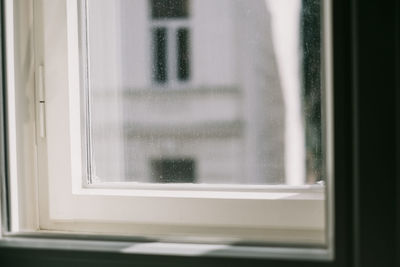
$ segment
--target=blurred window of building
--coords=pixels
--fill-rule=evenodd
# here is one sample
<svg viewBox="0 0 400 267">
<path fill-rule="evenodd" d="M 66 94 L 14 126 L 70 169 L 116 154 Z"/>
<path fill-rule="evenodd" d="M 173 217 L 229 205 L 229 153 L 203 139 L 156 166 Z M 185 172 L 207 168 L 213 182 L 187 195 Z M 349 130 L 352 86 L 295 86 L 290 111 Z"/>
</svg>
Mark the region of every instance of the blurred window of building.
<svg viewBox="0 0 400 267">
<path fill-rule="evenodd" d="M 153 29 L 153 43 L 152 47 L 153 53 L 153 66 L 152 64 L 153 79 L 157 84 L 170 85 L 176 82 L 184 82 L 189 80 L 190 76 L 190 31 L 188 26 L 189 14 L 189 0 L 151 0 L 151 13 Z"/>
<path fill-rule="evenodd" d="M 187 18 L 188 16 L 189 6 L 189 1 L 187 0 L 153 0 L 151 1 L 152 7 L 152 15 L 153 19 L 172 18 Z"/>
<path fill-rule="evenodd" d="M 153 180 L 158 183 L 195 183 L 196 178 L 195 175 L 195 162 L 193 159 L 183 158 L 168 158 L 164 159 L 151 160 L 151 164 L 152 172 L 153 176 Z"/>
</svg>

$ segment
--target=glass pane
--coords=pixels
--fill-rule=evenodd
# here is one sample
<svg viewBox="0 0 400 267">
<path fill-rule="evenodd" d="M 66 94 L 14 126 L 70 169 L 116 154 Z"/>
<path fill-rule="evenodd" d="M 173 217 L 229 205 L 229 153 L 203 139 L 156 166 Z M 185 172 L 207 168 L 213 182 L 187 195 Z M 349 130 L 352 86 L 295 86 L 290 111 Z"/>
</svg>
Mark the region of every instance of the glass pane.
<svg viewBox="0 0 400 267">
<path fill-rule="evenodd" d="M 245 185 L 286 184 L 292 185 L 313 184 L 324 179 L 321 119 L 321 65 L 320 0 L 190 0 L 185 1 L 171 0 L 89 0 L 81 31 L 85 38 L 83 59 L 87 64 L 87 74 L 85 109 L 89 111 L 85 119 L 90 130 L 84 138 L 88 146 L 88 172 L 92 183 L 116 181 L 152 183 L 239 184 Z"/>
</svg>

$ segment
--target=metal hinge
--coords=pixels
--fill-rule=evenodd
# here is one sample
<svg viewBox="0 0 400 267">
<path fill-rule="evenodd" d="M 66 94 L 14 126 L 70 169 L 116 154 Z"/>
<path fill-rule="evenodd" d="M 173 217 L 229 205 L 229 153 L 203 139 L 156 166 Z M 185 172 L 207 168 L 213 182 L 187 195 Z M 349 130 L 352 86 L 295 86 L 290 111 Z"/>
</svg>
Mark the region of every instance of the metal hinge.
<svg viewBox="0 0 400 267">
<path fill-rule="evenodd" d="M 38 134 L 40 138 L 45 138 L 46 134 L 45 123 L 45 98 L 44 77 L 44 69 L 43 65 L 39 65 L 37 69 L 37 73 L 36 77 L 37 81 L 36 86 L 36 98 L 37 120 Z"/>
</svg>

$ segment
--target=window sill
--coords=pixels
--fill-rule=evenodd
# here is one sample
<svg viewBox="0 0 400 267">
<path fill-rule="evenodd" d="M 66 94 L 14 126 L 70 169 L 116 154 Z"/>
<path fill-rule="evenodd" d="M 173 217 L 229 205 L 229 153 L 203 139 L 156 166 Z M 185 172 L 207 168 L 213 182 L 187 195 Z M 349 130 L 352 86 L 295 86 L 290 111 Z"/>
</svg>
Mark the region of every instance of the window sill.
<svg viewBox="0 0 400 267">
<path fill-rule="evenodd" d="M 93 240 L 76 240 L 83 237 L 81 236 L 58 234 L 53 234 L 37 232 L 37 233 L 15 235 L 11 234 L 4 237 L 0 240 L 0 248 L 13 248 L 43 250 L 83 251 L 94 252 L 107 252 L 120 254 L 145 255 L 173 256 L 190 257 L 222 257 L 239 258 L 300 260 L 323 261 L 329 261 L 333 260 L 333 253 L 329 249 L 319 248 L 305 248 L 271 247 L 258 245 L 254 246 L 246 244 L 216 244 L 194 243 L 145 242 L 115 241 Z"/>
</svg>

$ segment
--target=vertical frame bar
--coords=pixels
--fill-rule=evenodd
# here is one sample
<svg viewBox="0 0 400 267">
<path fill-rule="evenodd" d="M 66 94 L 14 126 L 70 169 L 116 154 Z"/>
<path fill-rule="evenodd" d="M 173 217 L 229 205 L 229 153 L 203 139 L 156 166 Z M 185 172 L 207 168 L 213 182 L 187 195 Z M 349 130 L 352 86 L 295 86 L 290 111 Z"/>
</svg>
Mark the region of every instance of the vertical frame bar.
<svg viewBox="0 0 400 267">
<path fill-rule="evenodd" d="M 85 178 L 82 182 L 84 187 L 85 186 L 92 183 L 94 174 L 92 159 L 93 159 L 93 151 L 91 127 L 91 96 L 90 62 L 89 45 L 89 36 L 88 17 L 89 13 L 88 8 L 88 0 L 78 1 L 78 9 L 79 53 L 80 75 L 81 97 L 81 128 L 83 131 L 81 141 L 82 139 L 82 148 L 81 152 L 83 156 L 83 168 L 85 171 L 83 174 Z"/>
<path fill-rule="evenodd" d="M 0 1 L 0 41 L 1 49 L 0 60 L 1 64 L 0 79 L 0 107 L 1 105 L 0 112 L 0 176 L 1 188 L 0 192 L 1 198 L 1 215 L 0 213 L 1 221 L 1 231 L 0 236 L 7 232 L 11 229 L 10 215 L 9 198 L 8 164 L 6 151 L 8 151 L 7 141 L 7 118 L 7 113 L 6 92 L 6 60 L 4 56 L 6 54 L 5 37 L 5 28 L 4 5 L 4 1 Z"/>
</svg>

